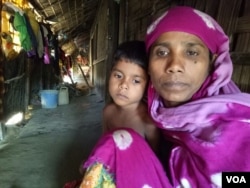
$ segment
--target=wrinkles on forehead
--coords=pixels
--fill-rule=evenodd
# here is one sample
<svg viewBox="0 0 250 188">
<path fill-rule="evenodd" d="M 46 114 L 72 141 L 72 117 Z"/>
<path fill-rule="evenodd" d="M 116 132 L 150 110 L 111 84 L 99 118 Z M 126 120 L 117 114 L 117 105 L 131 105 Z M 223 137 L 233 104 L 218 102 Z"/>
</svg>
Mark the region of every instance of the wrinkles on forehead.
<svg viewBox="0 0 250 188">
<path fill-rule="evenodd" d="M 196 46 L 201 47 L 205 49 L 207 49 L 207 48 L 204 44 L 197 42 L 181 42 L 179 43 L 183 46 L 190 47 L 194 47 Z M 164 42 L 157 42 L 152 45 L 152 50 L 154 47 L 161 46 L 166 47 L 170 47 L 173 45 L 169 42 L 168 41 Z"/>
<path fill-rule="evenodd" d="M 188 47 L 200 47 L 198 48 L 208 49 L 208 48 L 203 41 L 196 36 L 185 32 L 171 31 L 172 32 L 167 32 L 162 34 L 156 41 L 157 42 L 153 43 L 152 48 L 156 47 L 157 46 L 170 47 L 175 45 L 176 44 L 180 44 L 181 46 Z M 185 36 L 185 38 L 184 39 L 172 40 L 174 35 L 175 36 L 179 34 L 184 34 Z M 168 35 L 168 37 L 165 36 Z"/>
</svg>

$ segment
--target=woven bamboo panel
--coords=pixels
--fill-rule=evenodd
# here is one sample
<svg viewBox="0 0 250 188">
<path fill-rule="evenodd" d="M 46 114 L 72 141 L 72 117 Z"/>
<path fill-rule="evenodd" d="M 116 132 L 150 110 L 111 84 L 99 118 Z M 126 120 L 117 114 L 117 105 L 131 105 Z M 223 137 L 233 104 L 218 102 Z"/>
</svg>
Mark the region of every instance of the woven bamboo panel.
<svg viewBox="0 0 250 188">
<path fill-rule="evenodd" d="M 238 19 L 236 30 L 237 33 L 250 32 L 250 20 L 249 22 L 250 18 L 250 15 L 246 15 L 244 16 L 243 16 L 239 18 Z"/>
<path fill-rule="evenodd" d="M 241 65 L 243 66 L 240 75 L 237 76 L 240 76 L 240 82 L 238 84 L 239 88 L 243 91 L 246 92 L 250 92 L 250 73 L 249 75 L 250 71 L 250 66 L 248 65 Z"/>
<path fill-rule="evenodd" d="M 234 64 L 234 69 L 232 77 L 232 80 L 240 87 L 241 82 L 240 78 L 242 71 L 243 66 L 242 65 Z"/>
<path fill-rule="evenodd" d="M 240 89 L 243 93 L 244 92 L 250 93 L 250 73 L 249 75 L 250 70 L 250 66 L 248 65 L 236 65 L 234 66 L 234 70 L 233 74 L 232 79 Z"/>
<path fill-rule="evenodd" d="M 232 59 L 234 63 L 234 69 L 232 78 L 242 91 L 250 93 L 250 54 L 248 53 L 237 53 L 235 52 L 231 54 Z"/>
<path fill-rule="evenodd" d="M 219 7 L 219 5 L 220 1 L 208 1 L 210 0 L 206 1 L 206 7 L 204 11 L 208 14 L 214 18 L 216 17 L 218 10 L 219 9 L 214 7 Z"/>
<path fill-rule="evenodd" d="M 237 40 L 235 43 L 235 49 L 232 51 L 236 52 L 240 52 L 242 53 L 244 52 L 248 52 L 249 54 L 250 50 L 250 33 L 242 33 L 238 35 Z"/>
<path fill-rule="evenodd" d="M 240 11 L 242 0 L 230 0 L 232 1 L 224 0 L 220 0 L 220 5 L 218 8 L 218 13 L 216 19 L 220 25 L 221 25 L 227 35 L 231 36 L 235 30 L 236 26 L 236 25 Z"/>
</svg>

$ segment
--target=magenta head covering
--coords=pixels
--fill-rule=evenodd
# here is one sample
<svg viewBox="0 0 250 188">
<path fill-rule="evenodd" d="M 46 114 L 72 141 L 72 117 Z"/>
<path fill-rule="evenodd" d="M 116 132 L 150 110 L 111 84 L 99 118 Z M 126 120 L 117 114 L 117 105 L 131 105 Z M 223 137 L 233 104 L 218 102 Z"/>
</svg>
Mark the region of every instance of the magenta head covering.
<svg viewBox="0 0 250 188">
<path fill-rule="evenodd" d="M 146 40 L 145 41 L 147 50 L 148 52 L 152 44 L 158 39 L 160 35 L 166 32 L 174 31 L 185 32 L 196 36 L 200 38 L 212 53 L 218 55 L 214 63 L 214 70 L 212 73 L 206 80 L 198 92 L 194 94 L 193 99 L 214 95 L 218 95 L 220 93 L 224 93 L 239 92 L 238 88 L 231 81 L 232 72 L 233 68 L 232 63 L 229 52 L 229 41 L 227 36 L 224 32 L 220 25 L 210 16 L 200 11 L 190 7 L 182 6 L 177 6 L 172 8 L 167 11 L 150 25 L 147 30 Z"/>
<path fill-rule="evenodd" d="M 179 6 L 173 8 L 166 12 L 148 27 L 147 32 L 146 38 L 146 42 L 147 50 L 155 42 L 160 35 L 166 32 L 171 31 L 179 31 L 189 33 L 197 36 L 203 41 L 213 54 L 219 52 L 219 48 L 220 44 L 227 42 L 228 44 L 228 37 L 224 33 L 222 29 L 213 18 L 206 14 L 198 10 L 188 7 Z"/>
</svg>

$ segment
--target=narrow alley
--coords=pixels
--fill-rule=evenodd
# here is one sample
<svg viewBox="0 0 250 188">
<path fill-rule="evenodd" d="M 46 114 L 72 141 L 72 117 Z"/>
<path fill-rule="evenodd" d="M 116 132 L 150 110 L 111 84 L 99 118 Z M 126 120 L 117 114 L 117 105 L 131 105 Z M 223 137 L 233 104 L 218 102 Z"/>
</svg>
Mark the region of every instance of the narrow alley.
<svg viewBox="0 0 250 188">
<path fill-rule="evenodd" d="M 101 97 L 93 93 L 87 93 L 82 96 L 72 97 L 68 105 L 60 105 L 56 108 L 52 109 L 44 109 L 39 106 L 32 111 L 32 117 L 25 126 L 17 128 L 8 129 L 8 133 L 5 139 L 0 142 L 0 188 L 62 188 L 65 182 L 80 178 L 79 168 L 80 164 L 88 155 L 98 138 L 101 132 L 101 114 L 104 103 Z"/>
</svg>

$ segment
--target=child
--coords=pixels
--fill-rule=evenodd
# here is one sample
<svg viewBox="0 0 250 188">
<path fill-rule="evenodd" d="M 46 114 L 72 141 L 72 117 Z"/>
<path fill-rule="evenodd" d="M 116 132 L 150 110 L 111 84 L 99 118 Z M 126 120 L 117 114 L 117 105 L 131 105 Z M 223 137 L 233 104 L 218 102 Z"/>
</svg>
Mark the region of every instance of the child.
<svg viewBox="0 0 250 188">
<path fill-rule="evenodd" d="M 144 41 L 129 41 L 124 43 L 119 46 L 114 55 L 114 59 L 110 76 L 109 81 L 109 93 L 113 101 L 106 105 L 103 111 L 103 130 L 104 132 L 123 127 L 125 127 L 133 129 L 146 139 L 152 149 L 156 152 L 158 143 L 159 135 L 158 129 L 156 127 L 153 123 L 147 111 L 147 104 L 142 100 L 144 96 L 146 87 L 148 82 L 148 78 L 147 70 L 148 64 Z"/>
<path fill-rule="evenodd" d="M 113 102 L 108 103 L 103 110 L 103 135 L 99 140 L 88 159 L 83 166 L 84 170 L 86 169 L 80 188 L 107 187 L 112 188 L 117 187 L 121 188 L 126 187 L 153 187 L 162 188 L 166 185 L 169 185 L 166 175 L 160 162 L 154 153 L 158 154 L 158 140 L 160 137 L 158 130 L 148 114 L 147 106 L 143 99 L 149 78 L 147 72 L 148 62 L 144 42 L 138 41 L 130 41 L 121 44 L 115 52 L 113 64 L 109 81 L 109 93 Z"/>
</svg>

